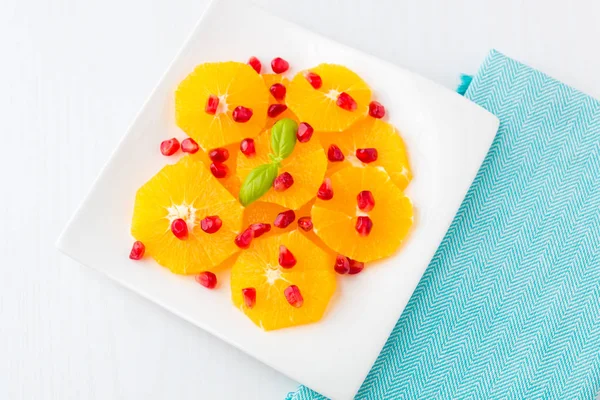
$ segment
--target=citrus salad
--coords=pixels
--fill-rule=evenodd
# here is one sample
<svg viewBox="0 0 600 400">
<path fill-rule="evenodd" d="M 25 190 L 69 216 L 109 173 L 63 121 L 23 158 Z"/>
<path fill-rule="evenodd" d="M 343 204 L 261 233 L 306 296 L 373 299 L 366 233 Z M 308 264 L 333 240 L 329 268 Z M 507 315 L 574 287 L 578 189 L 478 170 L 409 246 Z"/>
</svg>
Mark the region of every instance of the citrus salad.
<svg viewBox="0 0 600 400">
<path fill-rule="evenodd" d="M 315 322 L 322 318 L 336 289 L 336 276 L 356 275 L 372 262 L 394 254 L 405 239 L 413 223 L 413 208 L 410 200 L 404 193 L 412 178 L 404 143 L 398 131 L 384 119 L 386 108 L 373 99 L 371 88 L 355 73 L 342 65 L 322 64 L 288 77 L 289 62 L 279 57 L 271 61 L 271 73 L 262 73 L 262 63 L 254 56 L 247 62 L 220 62 L 200 64 L 180 83 L 175 92 L 175 123 L 189 136 L 183 140 L 165 139 L 159 146 L 162 155 L 180 158 L 173 164 L 167 165 L 137 190 L 131 232 L 136 240 L 130 252 L 131 260 L 141 260 L 146 254 L 175 274 L 193 275 L 198 283 L 209 289 L 217 288 L 219 271 L 231 269 L 230 289 L 233 303 L 257 325 L 267 331 Z"/>
</svg>

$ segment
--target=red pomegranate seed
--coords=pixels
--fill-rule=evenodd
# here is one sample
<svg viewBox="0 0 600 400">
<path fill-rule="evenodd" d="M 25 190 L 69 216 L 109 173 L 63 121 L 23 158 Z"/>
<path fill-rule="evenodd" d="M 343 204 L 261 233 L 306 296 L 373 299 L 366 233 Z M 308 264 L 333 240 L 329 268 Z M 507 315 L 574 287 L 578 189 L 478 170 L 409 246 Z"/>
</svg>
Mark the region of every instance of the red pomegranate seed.
<svg viewBox="0 0 600 400">
<path fill-rule="evenodd" d="M 275 118 L 286 110 L 287 110 L 287 106 L 284 104 L 273 104 L 268 107 L 268 116 L 272 118 Z"/>
<path fill-rule="evenodd" d="M 336 260 L 334 267 L 334 269 L 337 273 L 342 274 L 347 274 L 350 270 L 350 262 L 348 258 L 342 255 L 337 255 Z"/>
<path fill-rule="evenodd" d="M 295 266 L 297 262 L 295 257 L 292 253 L 286 246 L 282 245 L 280 245 L 279 252 L 279 259 L 278 257 L 279 265 L 283 268 L 287 268 L 285 269 L 291 268 Z"/>
<path fill-rule="evenodd" d="M 166 140 L 161 143 L 160 148 L 161 153 L 166 156 L 170 156 L 174 154 L 178 151 L 180 147 L 180 143 L 179 142 L 176 138 L 171 138 L 173 139 Z"/>
<path fill-rule="evenodd" d="M 255 238 L 257 238 L 270 231 L 271 229 L 271 224 L 261 223 L 250 224 L 250 228 L 253 232 L 254 239 Z"/>
<path fill-rule="evenodd" d="M 183 219 L 179 218 L 174 220 L 173 220 L 171 224 L 171 230 L 175 237 L 176 237 L 181 240 L 186 240 L 188 237 L 188 228 L 187 224 Z"/>
<path fill-rule="evenodd" d="M 282 84 L 280 83 L 276 83 L 271 86 L 269 90 L 273 97 L 278 100 L 281 101 L 285 98 L 286 94 L 286 87 Z"/>
<path fill-rule="evenodd" d="M 317 74 L 313 72 L 306 72 L 304 76 L 306 79 L 314 89 L 320 89 L 322 85 L 322 81 L 321 77 Z"/>
<path fill-rule="evenodd" d="M 328 200 L 332 199 L 334 194 L 330 178 L 326 178 L 323 182 L 318 191 L 317 196 L 320 199 L 324 200 Z"/>
<path fill-rule="evenodd" d="M 273 187 L 275 191 L 284 191 L 291 187 L 294 183 L 294 180 L 291 174 L 287 172 L 285 172 L 276 177 L 276 178 L 273 183 Z"/>
<path fill-rule="evenodd" d="M 357 196 L 357 200 L 358 208 L 363 211 L 367 212 L 371 211 L 374 207 L 375 206 L 375 202 L 374 197 L 371 191 L 361 191 Z"/>
<path fill-rule="evenodd" d="M 202 220 L 200 224 L 203 231 L 210 234 L 216 233 L 221 228 L 222 224 L 222 220 L 217 216 L 208 216 Z"/>
<path fill-rule="evenodd" d="M 248 228 L 236 236 L 235 240 L 234 240 L 236 245 L 240 248 L 245 249 L 247 249 L 250 245 L 254 236 L 252 228 Z"/>
<path fill-rule="evenodd" d="M 199 150 L 199 146 L 196 141 L 195 141 L 191 138 L 187 138 L 181 142 L 181 147 L 182 151 L 190 154 L 194 154 Z"/>
<path fill-rule="evenodd" d="M 331 144 L 329 148 L 327 153 L 329 161 L 334 162 L 339 162 L 344 161 L 345 157 L 343 153 L 340 148 L 336 145 L 335 144 Z"/>
<path fill-rule="evenodd" d="M 218 97 L 214 95 L 210 95 L 208 99 L 205 107 L 205 111 L 206 113 L 211 115 L 215 115 L 218 108 L 219 103 L 219 99 Z"/>
<path fill-rule="evenodd" d="M 348 94 L 345 92 L 341 92 L 338 96 L 336 103 L 339 107 L 345 110 L 350 111 L 355 111 L 357 108 L 357 104 L 355 100 Z"/>
<path fill-rule="evenodd" d="M 349 259 L 349 274 L 352 275 L 360 273 L 364 268 L 364 264 L 363 262 L 359 262 L 355 260 Z"/>
<path fill-rule="evenodd" d="M 384 117 L 385 115 L 385 107 L 380 103 L 376 101 L 372 101 L 369 105 L 369 115 L 375 118 L 379 119 Z"/>
<path fill-rule="evenodd" d="M 256 302 L 256 289 L 254 288 L 244 288 L 243 290 L 242 288 L 242 293 L 246 307 L 247 307 L 251 309 L 255 306 Z"/>
<path fill-rule="evenodd" d="M 143 258 L 145 251 L 145 245 L 140 241 L 135 241 L 133 245 L 130 253 L 129 258 L 133 260 L 139 260 Z"/>
<path fill-rule="evenodd" d="M 235 122 L 242 123 L 244 123 L 250 120 L 253 114 L 253 113 L 252 109 L 241 106 L 238 106 L 233 110 L 232 117 Z"/>
<path fill-rule="evenodd" d="M 378 157 L 378 154 L 377 149 L 373 148 L 366 148 L 362 149 L 357 149 L 356 152 L 356 156 L 358 159 L 364 163 L 368 163 L 376 161 Z"/>
<path fill-rule="evenodd" d="M 290 285 L 284 290 L 284 294 L 289 304 L 297 308 L 301 307 L 303 304 L 303 298 L 301 293 L 299 289 L 296 285 Z"/>
<path fill-rule="evenodd" d="M 209 289 L 211 289 L 215 288 L 217 283 L 217 279 L 215 274 L 209 271 L 205 271 L 197 275 L 195 278 L 196 281 L 203 286 Z"/>
<path fill-rule="evenodd" d="M 223 148 L 218 148 L 210 150 L 209 154 L 209 158 L 215 163 L 222 163 L 229 159 L 229 152 L 227 149 Z"/>
<path fill-rule="evenodd" d="M 279 57 L 275 57 L 271 62 L 271 67 L 273 71 L 277 74 L 283 73 L 289 69 L 289 63 L 285 60 Z"/>
<path fill-rule="evenodd" d="M 303 230 L 308 232 L 309 231 L 313 229 L 313 225 L 311 217 L 307 216 L 306 217 L 302 217 L 298 219 L 298 226 Z"/>
<path fill-rule="evenodd" d="M 305 122 L 301 122 L 298 126 L 297 134 L 297 138 L 299 142 L 304 143 L 308 142 L 311 138 L 314 132 L 314 131 L 313 127 L 309 124 Z"/>
<path fill-rule="evenodd" d="M 295 219 L 295 212 L 292 210 L 288 210 L 278 214 L 274 222 L 274 226 L 283 229 L 290 225 Z"/>
<path fill-rule="evenodd" d="M 210 168 L 211 171 L 213 175 L 217 178 L 223 178 L 227 176 L 229 170 L 227 166 L 225 164 L 217 163 L 211 163 Z"/>
<path fill-rule="evenodd" d="M 260 61 L 256 57 L 252 56 L 248 61 L 248 64 L 259 74 L 260 74 L 262 66 Z"/>
<path fill-rule="evenodd" d="M 367 216 L 358 216 L 355 228 L 357 232 L 358 232 L 360 236 L 368 236 L 372 230 L 373 224 L 372 220 Z"/>
<path fill-rule="evenodd" d="M 250 138 L 246 138 L 241 141 L 240 146 L 240 151 L 245 155 L 248 157 L 253 157 L 256 153 L 254 140 Z"/>
</svg>

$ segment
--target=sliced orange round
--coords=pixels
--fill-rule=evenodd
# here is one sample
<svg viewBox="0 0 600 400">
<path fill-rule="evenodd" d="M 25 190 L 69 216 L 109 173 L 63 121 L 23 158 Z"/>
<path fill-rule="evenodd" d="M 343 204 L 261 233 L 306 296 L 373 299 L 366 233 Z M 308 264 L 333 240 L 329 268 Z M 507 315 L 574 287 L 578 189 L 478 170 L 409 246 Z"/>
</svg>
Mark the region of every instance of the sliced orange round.
<svg viewBox="0 0 600 400">
<path fill-rule="evenodd" d="M 241 229 L 243 208 L 233 196 L 220 184 L 203 163 L 193 160 L 188 156 L 184 156 L 175 164 L 166 166 L 139 189 L 136 195 L 131 232 L 134 237 L 146 245 L 146 253 L 156 260 L 161 265 L 178 274 L 194 274 L 208 270 L 213 270 L 239 250 L 233 241 Z M 207 217 L 216 217 L 221 220 L 222 226 L 214 233 L 208 233 L 202 230 L 201 221 Z M 187 239 L 183 240 L 176 237 L 171 228 L 172 221 L 180 219 L 186 222 L 188 234 Z"/>
<path fill-rule="evenodd" d="M 334 257 L 326 253 L 297 231 L 284 234 L 272 236 L 262 240 L 255 240 L 250 248 L 240 254 L 231 272 L 231 286 L 233 303 L 239 308 L 258 326 L 268 331 L 315 322 L 321 319 L 336 288 L 336 281 L 334 269 Z M 296 265 L 285 268 L 281 266 L 280 256 L 281 252 L 290 253 Z M 289 260 L 289 256 L 282 261 Z"/>
<path fill-rule="evenodd" d="M 286 96 L 287 94 L 287 89 L 289 85 L 289 80 L 281 74 L 263 74 L 262 76 L 266 86 L 270 93 L 269 96 L 269 106 L 276 104 L 286 105 L 285 98 L 281 99 L 277 99 L 272 93 L 269 89 L 275 84 L 279 84 L 286 88 Z M 285 118 L 290 118 L 298 123 L 300 122 L 295 114 L 291 110 L 289 107 L 284 112 L 274 117 L 267 115 L 267 119 L 265 127 L 268 129 L 272 127 L 278 120 Z"/>
<path fill-rule="evenodd" d="M 317 199 L 311 213 L 315 233 L 333 250 L 354 260 L 362 262 L 374 261 L 391 255 L 398 249 L 409 232 L 413 222 L 413 209 L 411 201 L 391 180 L 387 173 L 375 167 L 357 167 L 349 166 L 331 175 L 330 179 L 333 196 L 330 200 Z M 374 200 L 374 208 L 361 210 L 357 198 L 362 191 L 369 191 Z"/>
<path fill-rule="evenodd" d="M 332 145 L 337 146 L 345 157 L 343 162 L 335 162 L 329 161 L 328 173 L 333 173 L 348 165 L 361 166 L 371 166 L 382 167 L 389 175 L 394 183 L 402 190 L 407 187 L 412 177 L 407 155 L 405 145 L 398 131 L 390 124 L 375 118 L 368 117 L 359 121 L 344 132 L 319 134 L 319 137 L 327 153 Z M 356 155 L 359 149 L 374 149 L 378 152 L 376 160 L 368 163 L 363 163 Z"/>
<path fill-rule="evenodd" d="M 249 65 L 236 62 L 202 63 L 181 82 L 175 93 L 176 119 L 178 126 L 197 142 L 204 151 L 238 142 L 245 138 L 256 137 L 264 128 L 267 116 L 268 98 L 269 94 L 260 75 L 255 72 Z M 247 110 L 251 110 L 251 117 L 247 119 L 249 114 Z"/>
<path fill-rule="evenodd" d="M 239 147 L 239 143 L 235 143 L 222 148 L 227 149 L 230 157 L 223 163 L 228 169 L 227 175 L 223 178 L 218 178 L 217 181 L 223 185 L 235 198 L 238 198 L 241 184 L 240 180 L 236 173 L 237 163 L 237 153 L 240 152 Z M 190 156 L 195 160 L 203 162 L 209 169 L 213 162 L 209 157 L 208 153 L 201 150 Z"/>
<path fill-rule="evenodd" d="M 291 155 L 282 161 L 279 170 L 279 175 L 286 172 L 292 175 L 293 185 L 284 191 L 275 191 L 273 187 L 258 201 L 275 203 L 290 209 L 297 209 L 315 197 L 327 169 L 327 160 L 322 146 L 317 139 L 304 143 L 297 142 Z M 268 130 L 255 139 L 256 154 L 252 157 L 248 157 L 240 152 L 237 159 L 237 173 L 242 183 L 253 169 L 261 165 L 271 162 L 269 156 L 272 152 L 270 140 L 270 134 Z"/>
<path fill-rule="evenodd" d="M 367 84 L 355 73 L 344 66 L 332 64 L 321 64 L 316 67 L 306 71 L 299 72 L 293 79 L 289 85 L 286 97 L 286 104 L 301 121 L 309 123 L 316 131 L 329 132 L 339 132 L 346 129 L 355 122 L 366 115 L 371 97 L 371 91 Z M 322 84 L 316 88 L 312 86 L 307 77 L 309 73 L 318 75 L 321 79 Z M 351 103 L 352 107 L 342 107 Z"/>
</svg>

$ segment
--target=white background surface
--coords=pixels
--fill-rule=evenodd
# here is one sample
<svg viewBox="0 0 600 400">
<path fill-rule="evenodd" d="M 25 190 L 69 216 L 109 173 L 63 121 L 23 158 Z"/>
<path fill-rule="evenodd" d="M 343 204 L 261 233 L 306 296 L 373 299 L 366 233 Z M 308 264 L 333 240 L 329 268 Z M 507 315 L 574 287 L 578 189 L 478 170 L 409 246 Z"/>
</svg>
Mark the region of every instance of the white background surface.
<svg viewBox="0 0 600 400">
<path fill-rule="evenodd" d="M 280 399 L 297 384 L 185 322 L 57 253 L 53 243 L 130 123 L 205 8 L 206 0 L 4 0 L 0 1 L 0 146 L 0 399 Z M 600 3 L 593 0 L 492 0 L 421 1 L 397 0 L 304 0 L 300 1 L 255 0 L 266 9 L 317 32 L 417 72 L 453 88 L 460 72 L 473 73 L 492 46 L 595 96 L 600 98 L 600 56 L 598 50 Z"/>
</svg>

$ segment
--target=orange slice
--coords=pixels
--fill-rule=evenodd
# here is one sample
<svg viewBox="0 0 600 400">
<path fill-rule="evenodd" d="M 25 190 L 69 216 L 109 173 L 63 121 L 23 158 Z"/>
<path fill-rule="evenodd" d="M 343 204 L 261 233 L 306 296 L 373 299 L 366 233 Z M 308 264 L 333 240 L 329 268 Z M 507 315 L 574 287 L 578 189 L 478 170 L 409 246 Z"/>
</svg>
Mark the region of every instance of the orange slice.
<svg viewBox="0 0 600 400">
<path fill-rule="evenodd" d="M 304 143 L 297 142 L 291 155 L 282 161 L 279 174 L 286 172 L 290 173 L 294 180 L 293 185 L 284 191 L 276 191 L 272 188 L 258 200 L 265 202 L 270 202 L 278 204 L 289 209 L 297 209 L 315 197 L 327 169 L 327 160 L 322 146 L 317 139 Z M 270 132 L 265 132 L 255 139 L 256 155 L 250 158 L 239 152 L 237 160 L 237 173 L 242 183 L 253 169 L 261 165 L 271 162 L 269 156 L 272 152 L 270 142 Z"/>
<path fill-rule="evenodd" d="M 176 113 L 176 121 L 179 127 L 195 140 L 204 151 L 238 142 L 245 138 L 255 137 L 263 130 L 266 120 L 269 94 L 261 77 L 249 65 L 236 62 L 202 63 L 181 82 L 175 93 Z M 252 117 L 246 122 L 235 122 L 233 116 L 233 110 L 239 106 L 243 106 L 252 110 Z M 214 115 L 207 113 L 205 107 L 210 96 L 216 96 L 219 100 L 218 106 Z"/>
<path fill-rule="evenodd" d="M 311 213 L 315 232 L 323 241 L 331 249 L 352 259 L 362 262 L 374 261 L 391 255 L 398 249 L 407 235 L 413 222 L 413 208 L 410 200 L 391 180 L 387 173 L 375 167 L 368 167 L 360 168 L 349 166 L 333 174 L 330 178 L 333 191 L 333 198 L 329 200 L 317 199 Z M 363 191 L 370 191 L 374 197 L 375 205 L 373 209 L 367 212 L 361 211 L 357 204 L 357 195 Z M 368 216 L 372 222 L 372 228 L 368 236 L 361 236 L 356 229 L 357 219 L 362 217 Z"/>
<path fill-rule="evenodd" d="M 344 162 L 329 162 L 329 168 L 328 173 L 333 173 L 348 165 L 361 166 L 378 166 L 383 168 L 389 175 L 394 183 L 402 190 L 408 186 L 412 176 L 404 143 L 398 131 L 390 124 L 375 118 L 368 117 L 351 126 L 348 130 L 340 133 L 329 133 L 318 135 L 326 153 L 332 144 L 339 147 L 345 157 Z M 377 160 L 366 164 L 360 161 L 356 156 L 356 149 L 375 148 L 378 154 Z"/>
<path fill-rule="evenodd" d="M 297 231 L 253 241 L 251 248 L 241 253 L 231 271 L 231 286 L 233 303 L 239 308 L 258 326 L 268 331 L 315 322 L 321 319 L 336 288 L 336 281 L 334 269 L 334 258 L 322 250 Z M 292 253 L 296 260 L 296 265 L 290 268 L 284 268 L 279 265 L 280 246 L 284 246 Z M 295 285 L 300 291 L 302 298 L 302 306 L 296 307 L 289 302 L 284 293 L 290 285 Z M 254 289 L 256 294 L 255 303 L 248 302 L 243 289 Z"/>
<path fill-rule="evenodd" d="M 289 86 L 286 98 L 286 104 L 300 120 L 308 123 L 317 131 L 330 132 L 338 132 L 342 131 L 367 114 L 369 104 L 371 96 L 371 91 L 367 84 L 355 73 L 344 66 L 331 64 L 321 64 L 314 68 L 309 71 L 319 75 L 322 81 L 322 86 L 316 90 L 304 76 L 308 71 L 302 71 L 295 76 Z M 336 103 L 339 93 L 345 93 L 351 96 L 357 104 L 356 110 L 349 111 L 338 106 Z"/>
<path fill-rule="evenodd" d="M 203 163 L 192 160 L 190 156 L 184 156 L 175 164 L 166 166 L 139 189 L 136 196 L 131 231 L 134 237 L 146 245 L 146 254 L 151 256 L 161 265 L 178 274 L 194 274 L 208 270 L 213 270 L 239 250 L 234 243 L 235 236 L 241 229 L 243 208 L 237 201 L 213 176 Z M 216 233 L 208 234 L 201 229 L 201 220 L 208 216 L 218 216 L 222 221 L 222 226 Z M 181 240 L 174 236 L 170 228 L 172 221 L 180 218 L 187 223 L 189 234 L 187 240 Z"/>
<path fill-rule="evenodd" d="M 240 180 L 236 173 L 237 163 L 237 153 L 240 153 L 239 144 L 236 143 L 223 147 L 229 151 L 229 159 L 222 164 L 226 165 L 229 171 L 227 175 L 223 178 L 218 178 L 217 181 L 223 185 L 235 198 L 238 198 L 241 184 Z M 202 161 L 209 169 L 212 162 L 206 152 L 201 150 L 190 156 L 196 161 Z"/>
<path fill-rule="evenodd" d="M 281 74 L 263 74 L 262 76 L 265 83 L 267 89 L 269 90 L 273 84 L 278 83 L 282 84 L 287 89 L 289 85 L 289 80 Z M 273 118 L 272 118 L 267 115 L 267 119 L 265 127 L 269 129 L 279 120 L 284 118 L 288 118 L 292 119 L 298 123 L 300 122 L 295 114 L 288 107 L 284 112 Z M 270 93 L 269 94 L 269 105 L 274 104 L 285 104 L 285 97 L 282 101 L 277 99 Z"/>
</svg>

